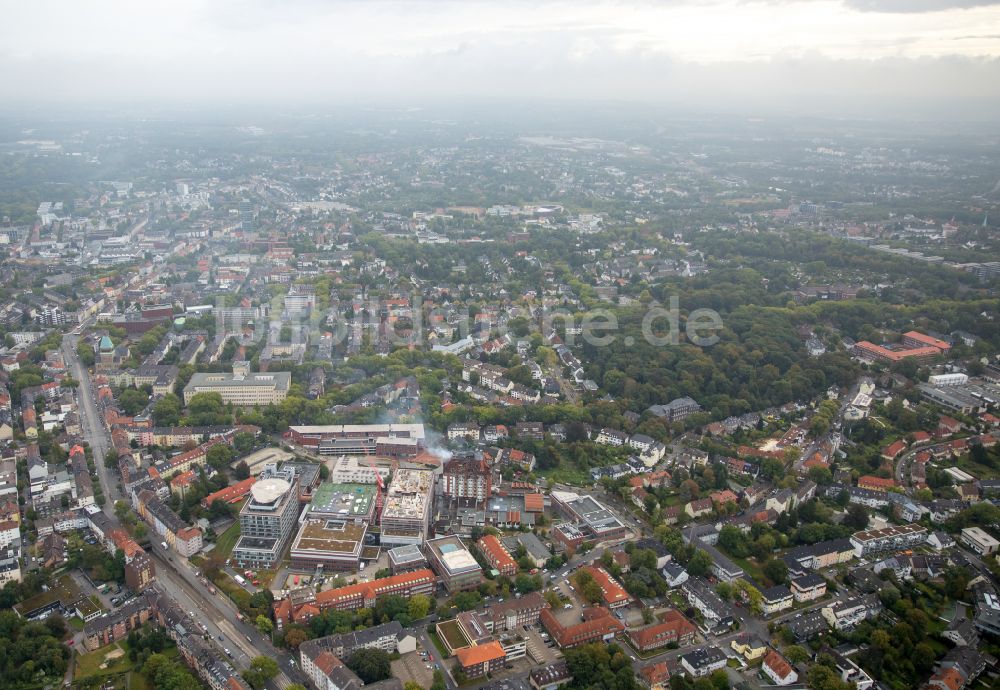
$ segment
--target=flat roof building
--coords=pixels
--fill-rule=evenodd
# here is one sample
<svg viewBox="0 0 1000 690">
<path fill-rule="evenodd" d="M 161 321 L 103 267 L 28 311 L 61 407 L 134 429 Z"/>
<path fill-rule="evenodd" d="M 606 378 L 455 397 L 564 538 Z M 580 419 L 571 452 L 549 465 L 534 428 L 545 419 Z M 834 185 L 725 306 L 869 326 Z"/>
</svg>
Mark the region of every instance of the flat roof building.
<svg viewBox="0 0 1000 690">
<path fill-rule="evenodd" d="M 315 448 L 320 455 L 383 455 L 395 457 L 412 457 L 417 455 L 424 449 L 425 437 L 423 424 L 371 424 L 369 425 L 356 425 L 290 426 L 286 436 L 299 445 Z"/>
<path fill-rule="evenodd" d="M 195 373 L 183 390 L 184 404 L 188 405 L 195 394 L 202 393 L 218 393 L 224 402 L 243 407 L 274 404 L 281 402 L 287 395 L 291 381 L 291 372 L 278 372 L 256 373 L 240 371 L 231 374 L 221 373 Z"/>
<path fill-rule="evenodd" d="M 981 556 L 993 554 L 997 552 L 1000 542 L 985 531 L 979 527 L 968 527 L 961 530 L 960 540 L 971 549 Z"/>
<path fill-rule="evenodd" d="M 328 460 L 329 474 L 329 481 L 333 483 L 346 483 L 377 484 L 380 478 L 384 483 L 391 473 L 391 465 L 387 463 L 379 463 L 375 459 L 362 456 L 340 455 L 332 460 Z"/>
<path fill-rule="evenodd" d="M 394 475 L 385 497 L 381 517 L 381 544 L 388 547 L 411 544 L 420 545 L 427 537 L 434 479 L 432 470 L 398 469 Z"/>
<path fill-rule="evenodd" d="M 313 568 L 337 571 L 357 571 L 368 526 L 363 520 L 346 520 L 338 518 L 324 518 L 314 519 L 308 518 L 301 522 L 299 530 L 292 543 L 290 554 L 292 566 L 299 568 Z"/>
<path fill-rule="evenodd" d="M 879 551 L 900 550 L 911 548 L 925 541 L 927 536 L 927 529 L 917 524 L 908 524 L 897 526 L 890 526 L 882 529 L 860 531 L 853 534 L 850 539 L 855 551 L 855 556 L 859 558 Z"/>
<path fill-rule="evenodd" d="M 624 523 L 611 511 L 589 495 L 580 495 L 572 492 L 552 491 L 551 496 L 553 503 L 567 519 L 576 523 L 579 528 L 588 538 L 602 540 L 625 536 L 628 531 Z"/>
<path fill-rule="evenodd" d="M 280 560 L 284 547 L 292 532 L 299 514 L 298 480 L 292 468 L 279 470 L 274 465 L 268 465 L 250 490 L 250 497 L 240 510 L 241 535 L 233 551 L 233 559 L 242 567 L 271 568 Z"/>
<path fill-rule="evenodd" d="M 450 535 L 426 541 L 425 547 L 431 567 L 440 577 L 446 589 L 451 592 L 474 589 L 480 585 L 482 578 L 482 569 L 476 559 L 457 536 Z"/>
<path fill-rule="evenodd" d="M 389 565 L 390 571 L 393 575 L 410 571 L 427 568 L 427 559 L 416 545 L 405 545 L 388 550 Z"/>
<path fill-rule="evenodd" d="M 376 489 L 374 485 L 353 483 L 331 483 L 327 482 L 319 485 L 312 494 L 308 509 L 308 518 L 337 518 L 345 520 L 360 520 L 370 524 L 374 518 L 376 503 Z"/>
</svg>

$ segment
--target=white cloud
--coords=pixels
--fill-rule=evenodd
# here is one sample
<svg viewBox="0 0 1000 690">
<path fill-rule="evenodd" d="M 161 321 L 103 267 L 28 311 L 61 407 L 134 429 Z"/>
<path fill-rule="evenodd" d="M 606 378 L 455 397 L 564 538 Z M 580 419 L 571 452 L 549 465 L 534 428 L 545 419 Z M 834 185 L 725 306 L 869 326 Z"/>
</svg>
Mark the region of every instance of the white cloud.
<svg viewBox="0 0 1000 690">
<path fill-rule="evenodd" d="M 504 0 L 392 0 L 289 3 L 227 0 L 178 0 L 168 3 L 13 1 L 0 2 L 0 87 L 11 100 L 243 101 L 334 102 L 338 99 L 516 94 L 532 97 L 719 100 L 728 93 L 748 91 L 801 92 L 838 75 L 851 74 L 855 83 L 838 83 L 842 98 L 863 93 L 868 84 L 883 84 L 872 92 L 888 93 L 928 86 L 921 72 L 948 75 L 947 93 L 995 91 L 995 82 L 982 82 L 1000 56 L 1000 7 L 969 0 L 751 0 L 595 2 Z M 917 79 L 904 86 L 896 82 L 904 73 Z M 957 9 L 944 5 L 976 5 Z"/>
</svg>

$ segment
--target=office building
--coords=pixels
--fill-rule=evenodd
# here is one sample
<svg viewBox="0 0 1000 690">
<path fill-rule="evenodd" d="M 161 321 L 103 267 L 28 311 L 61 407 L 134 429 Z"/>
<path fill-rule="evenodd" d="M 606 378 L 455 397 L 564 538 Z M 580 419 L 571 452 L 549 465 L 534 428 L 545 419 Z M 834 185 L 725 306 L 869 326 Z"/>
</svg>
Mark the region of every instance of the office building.
<svg viewBox="0 0 1000 690">
<path fill-rule="evenodd" d="M 438 574 L 447 590 L 453 592 L 476 589 L 482 581 L 482 569 L 474 557 L 468 550 L 457 536 L 450 535 L 429 540 L 425 544 L 425 551 L 432 569 Z"/>
<path fill-rule="evenodd" d="M 312 448 L 320 455 L 376 455 L 394 457 L 414 457 L 424 449 L 425 439 L 423 424 L 370 424 L 359 425 L 290 426 L 287 435 L 293 442 L 305 447 Z"/>
<path fill-rule="evenodd" d="M 981 556 L 986 556 L 996 553 L 1000 544 L 996 539 L 979 527 L 968 527 L 961 530 L 960 540 L 973 551 Z"/>
<path fill-rule="evenodd" d="M 416 545 L 406 545 L 391 549 L 387 552 L 389 563 L 390 571 L 393 575 L 427 568 L 428 564 L 426 558 Z"/>
<path fill-rule="evenodd" d="M 184 402 L 186 406 L 197 393 L 218 393 L 224 403 L 229 403 L 241 407 L 263 406 L 280 403 L 286 398 L 291 381 L 291 372 L 277 372 L 257 373 L 249 372 L 248 367 L 234 363 L 234 370 L 232 374 L 220 373 L 195 373 L 183 390 Z"/>
<path fill-rule="evenodd" d="M 250 497 L 240 511 L 241 535 L 233 551 L 233 560 L 243 567 L 260 568 L 270 568 L 275 566 L 281 558 L 284 547 L 293 530 L 299 514 L 298 479 L 292 468 L 279 469 L 273 465 L 267 465 L 250 490 Z"/>
</svg>

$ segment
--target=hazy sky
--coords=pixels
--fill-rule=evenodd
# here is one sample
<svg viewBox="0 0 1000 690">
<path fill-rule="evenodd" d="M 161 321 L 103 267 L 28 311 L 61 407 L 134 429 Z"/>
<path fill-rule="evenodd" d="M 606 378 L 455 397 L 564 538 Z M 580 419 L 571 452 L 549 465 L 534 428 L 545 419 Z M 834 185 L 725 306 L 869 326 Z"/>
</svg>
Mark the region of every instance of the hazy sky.
<svg viewBox="0 0 1000 690">
<path fill-rule="evenodd" d="M 534 99 L 636 100 L 699 107 L 817 114 L 954 116 L 977 119 L 996 119 L 1000 100 L 1000 0 L 637 0 L 630 2 L 535 0 L 288 0 L 172 0 L 168 2 L 0 0 L 0 87 L 5 103 L 206 104 L 316 105 L 365 100 L 420 102 L 467 97 L 529 102 Z"/>
</svg>

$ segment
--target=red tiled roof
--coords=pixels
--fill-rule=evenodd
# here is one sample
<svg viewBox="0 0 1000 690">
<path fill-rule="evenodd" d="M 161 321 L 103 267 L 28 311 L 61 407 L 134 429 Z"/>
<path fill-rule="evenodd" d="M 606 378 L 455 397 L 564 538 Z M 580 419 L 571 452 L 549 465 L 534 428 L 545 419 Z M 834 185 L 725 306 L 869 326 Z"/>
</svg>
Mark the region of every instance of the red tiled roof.
<svg viewBox="0 0 1000 690">
<path fill-rule="evenodd" d="M 202 499 L 202 504 L 206 507 L 210 506 L 215 500 L 222 500 L 228 503 L 234 502 L 246 495 L 257 480 L 255 477 L 250 477 L 235 484 L 208 495 Z"/>
<path fill-rule="evenodd" d="M 566 627 L 561 625 L 550 609 L 544 609 L 540 615 L 541 622 L 561 647 L 592 642 L 606 635 L 622 632 L 625 628 L 624 624 L 612 615 L 609 610 L 603 607 L 598 606 L 583 610 L 585 621 Z"/>
<path fill-rule="evenodd" d="M 870 475 L 865 475 L 858 478 L 858 486 L 864 488 L 887 489 L 895 486 L 894 480 Z"/>
<path fill-rule="evenodd" d="M 494 535 L 486 535 L 479 540 L 478 545 L 489 562 L 500 571 L 516 569 L 517 564 L 506 549 Z"/>
<path fill-rule="evenodd" d="M 504 658 L 506 654 L 501 644 L 494 640 L 483 644 L 460 648 L 455 650 L 455 654 L 463 668 L 466 668 Z"/>
<path fill-rule="evenodd" d="M 665 619 L 661 622 L 649 625 L 638 629 L 630 630 L 628 634 L 639 648 L 645 649 L 652 645 L 662 646 L 682 638 L 695 632 L 695 626 L 677 611 L 671 610 L 666 613 Z"/>
<path fill-rule="evenodd" d="M 910 331 L 903 334 L 903 338 L 908 338 L 920 342 L 926 346 L 935 348 L 939 350 L 946 351 L 950 350 L 951 346 L 947 342 L 924 334 L 916 331 Z"/>
<path fill-rule="evenodd" d="M 584 566 L 583 570 L 590 573 L 601 588 L 604 601 L 609 605 L 613 605 L 630 599 L 628 594 L 603 568 L 591 566 Z"/>
<path fill-rule="evenodd" d="M 942 414 L 939 418 L 939 425 L 944 426 L 949 428 L 953 428 L 957 429 L 961 426 L 960 422 L 950 417 Z"/>
<path fill-rule="evenodd" d="M 954 667 L 947 667 L 934 674 L 929 681 L 936 681 L 940 684 L 944 685 L 949 690 L 961 690 L 964 684 L 964 678 L 960 672 Z"/>
<path fill-rule="evenodd" d="M 713 492 L 710 495 L 711 500 L 716 503 L 723 504 L 729 502 L 737 503 L 738 499 L 737 495 L 729 489 L 725 489 L 725 490 Z"/>
<path fill-rule="evenodd" d="M 194 527 L 187 527 L 180 530 L 176 533 L 177 538 L 186 541 L 201 535 L 201 531 L 200 528 Z"/>
<path fill-rule="evenodd" d="M 640 673 L 650 686 L 668 683 L 670 676 L 669 668 L 666 662 L 658 662 L 640 669 Z"/>
<path fill-rule="evenodd" d="M 415 571 L 378 579 L 368 582 L 358 583 L 324 591 L 316 595 L 316 604 L 322 608 L 333 605 L 339 601 L 360 595 L 365 599 L 374 599 L 380 591 L 395 587 L 404 587 L 408 584 L 417 584 L 423 581 L 432 581 L 436 578 L 432 570 L 425 569 Z"/>
<path fill-rule="evenodd" d="M 784 679 L 788 677 L 793 671 L 789 662 L 780 654 L 774 650 L 770 650 L 766 656 L 763 663 L 773 671 L 779 678 Z"/>
<path fill-rule="evenodd" d="M 905 441 L 901 440 L 897 440 L 897 441 L 884 448 L 881 454 L 886 457 L 894 458 L 905 449 L 907 445 Z"/>
<path fill-rule="evenodd" d="M 542 494 L 536 493 L 524 494 L 525 512 L 536 513 L 540 513 L 544 511 L 544 498 Z"/>
</svg>

